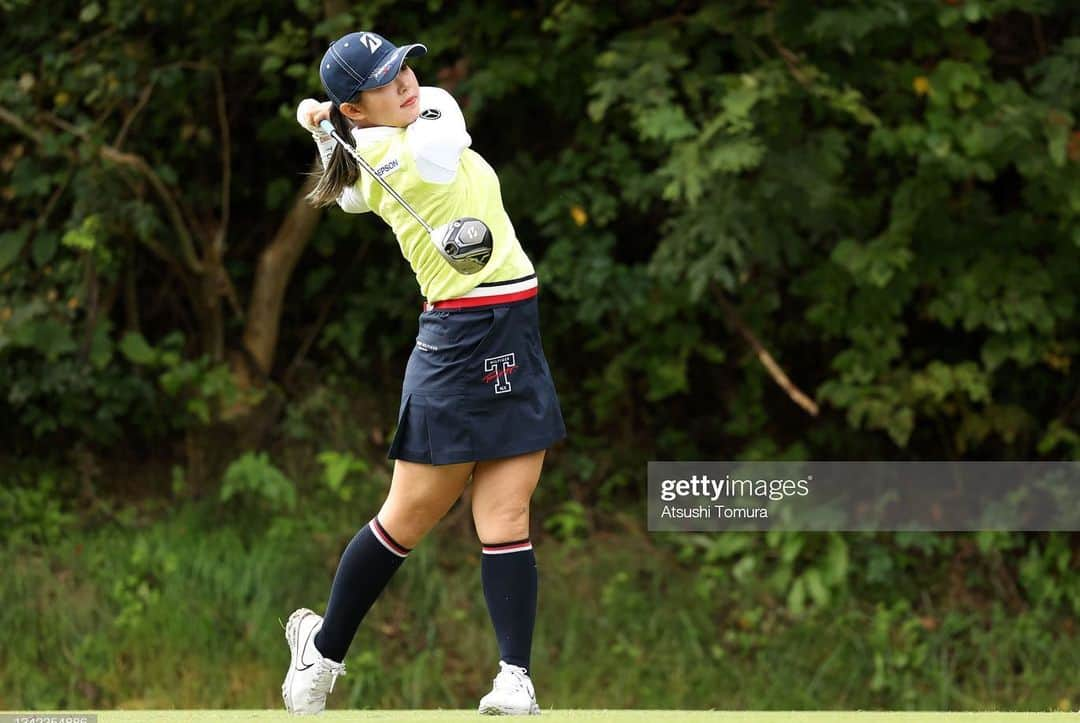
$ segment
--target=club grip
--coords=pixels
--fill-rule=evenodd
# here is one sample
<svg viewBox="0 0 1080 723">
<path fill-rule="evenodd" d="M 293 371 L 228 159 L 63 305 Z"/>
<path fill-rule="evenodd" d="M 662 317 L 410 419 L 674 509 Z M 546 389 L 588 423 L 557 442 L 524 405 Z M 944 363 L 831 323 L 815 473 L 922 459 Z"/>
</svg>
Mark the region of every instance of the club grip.
<svg viewBox="0 0 1080 723">
<path fill-rule="evenodd" d="M 323 132 L 331 136 L 334 132 L 334 128 L 332 124 L 328 119 L 323 119 L 319 125 Z"/>
</svg>

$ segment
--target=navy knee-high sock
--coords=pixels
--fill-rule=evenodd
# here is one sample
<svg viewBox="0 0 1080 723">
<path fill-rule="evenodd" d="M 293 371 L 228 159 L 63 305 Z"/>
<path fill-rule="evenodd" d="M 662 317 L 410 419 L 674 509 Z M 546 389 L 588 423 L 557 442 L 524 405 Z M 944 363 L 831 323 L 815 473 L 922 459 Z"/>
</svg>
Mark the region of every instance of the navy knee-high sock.
<svg viewBox="0 0 1080 723">
<path fill-rule="evenodd" d="M 411 550 L 397 543 L 380 524 L 376 516 L 355 535 L 342 554 L 333 582 L 322 626 L 315 639 L 315 646 L 323 656 L 338 662 L 342 662 L 360 624 L 368 611 Z"/>
<path fill-rule="evenodd" d="M 529 538 L 511 542 L 483 545 L 481 572 L 484 594 L 498 642 L 501 659 L 507 663 L 529 669 L 533 633 L 537 608 L 538 574 L 534 552 Z"/>
</svg>

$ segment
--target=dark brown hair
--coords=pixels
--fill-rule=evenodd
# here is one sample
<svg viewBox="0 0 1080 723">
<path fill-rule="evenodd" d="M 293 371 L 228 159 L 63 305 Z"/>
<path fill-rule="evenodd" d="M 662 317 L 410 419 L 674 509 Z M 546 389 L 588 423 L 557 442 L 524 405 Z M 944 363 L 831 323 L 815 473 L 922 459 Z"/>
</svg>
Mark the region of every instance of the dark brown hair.
<svg viewBox="0 0 1080 723">
<path fill-rule="evenodd" d="M 334 204 L 344 189 L 354 184 L 359 177 L 359 165 L 339 144 L 335 144 L 331 157 L 320 174 L 316 186 L 306 197 L 311 204 L 318 207 L 328 206 Z M 355 140 L 351 131 L 352 125 L 337 105 L 332 105 L 330 111 L 330 120 L 339 136 L 355 148 Z M 352 102 L 357 102 L 360 98 L 355 98 Z"/>
</svg>

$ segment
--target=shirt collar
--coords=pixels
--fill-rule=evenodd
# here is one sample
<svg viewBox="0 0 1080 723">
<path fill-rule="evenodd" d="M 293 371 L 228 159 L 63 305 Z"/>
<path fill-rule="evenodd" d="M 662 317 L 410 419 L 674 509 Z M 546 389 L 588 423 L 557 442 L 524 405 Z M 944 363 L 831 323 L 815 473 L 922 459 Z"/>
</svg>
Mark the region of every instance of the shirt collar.
<svg viewBox="0 0 1080 723">
<path fill-rule="evenodd" d="M 373 127 L 355 128 L 352 129 L 352 133 L 356 142 L 357 147 L 365 147 L 373 144 L 390 137 L 404 129 L 390 126 L 371 126 Z"/>
</svg>

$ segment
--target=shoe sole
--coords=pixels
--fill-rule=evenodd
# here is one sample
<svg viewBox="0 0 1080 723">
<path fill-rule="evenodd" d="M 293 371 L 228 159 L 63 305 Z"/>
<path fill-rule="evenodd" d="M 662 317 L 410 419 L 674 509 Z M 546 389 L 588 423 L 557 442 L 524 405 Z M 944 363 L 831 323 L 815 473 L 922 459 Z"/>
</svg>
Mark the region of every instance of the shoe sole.
<svg viewBox="0 0 1080 723">
<path fill-rule="evenodd" d="M 501 716 L 506 715 L 512 716 L 515 715 L 540 715 L 540 711 L 539 707 L 534 705 L 527 711 L 508 711 L 502 708 L 491 706 L 482 706 L 478 708 L 478 714 L 483 715 Z"/>
</svg>

